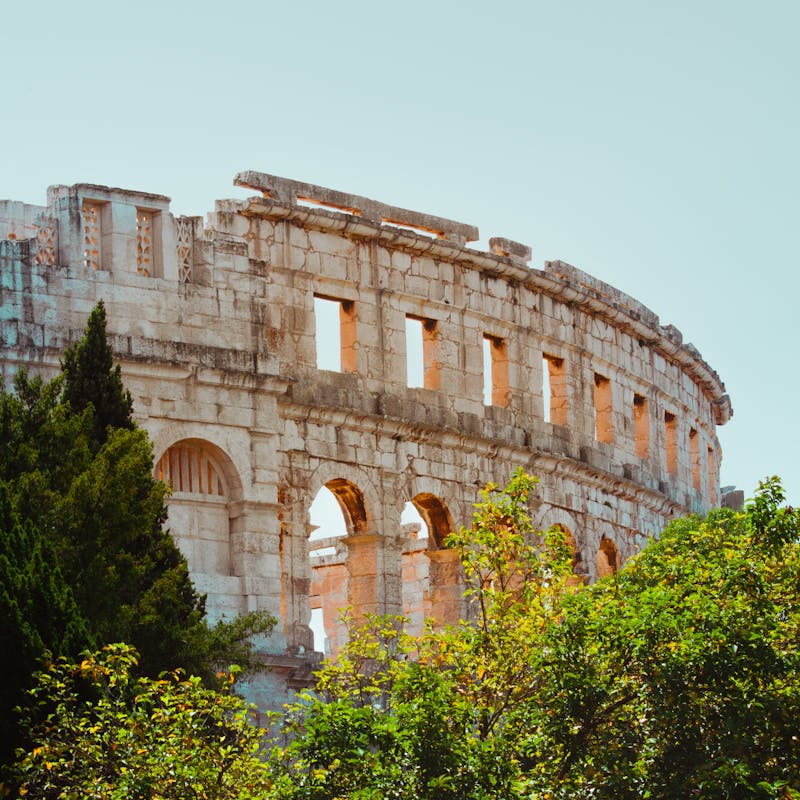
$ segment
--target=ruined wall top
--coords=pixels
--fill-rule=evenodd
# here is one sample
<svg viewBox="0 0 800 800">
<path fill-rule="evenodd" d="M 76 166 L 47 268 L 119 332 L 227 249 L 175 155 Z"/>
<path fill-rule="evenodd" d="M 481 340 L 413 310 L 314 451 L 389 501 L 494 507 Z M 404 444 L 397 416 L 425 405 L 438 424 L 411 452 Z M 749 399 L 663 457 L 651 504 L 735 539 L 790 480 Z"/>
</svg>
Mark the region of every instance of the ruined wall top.
<svg viewBox="0 0 800 800">
<path fill-rule="evenodd" d="M 732 406 L 719 375 L 707 364 L 693 344 L 683 342 L 681 331 L 671 324 L 661 325 L 659 316 L 643 304 L 620 290 L 561 260 L 545 261 L 544 271 L 529 267 L 533 252 L 528 245 L 500 237 L 489 238 L 489 253 L 467 247 L 467 243 L 479 240 L 479 229 L 475 226 L 411 210 L 390 206 L 368 198 L 255 171 L 242 171 L 235 176 L 234 185 L 261 191 L 262 197 L 244 201 L 218 201 L 218 209 L 275 219 L 287 219 L 307 227 L 334 232 L 357 239 L 373 239 L 415 253 L 450 260 L 521 283 L 570 303 L 582 306 L 593 315 L 599 316 L 664 354 L 692 375 L 705 390 L 712 404 L 717 425 L 725 424 L 732 417 Z"/>
<path fill-rule="evenodd" d="M 158 240 L 146 268 L 139 273 L 187 284 L 203 272 L 190 263 L 208 239 L 218 235 L 229 236 L 224 219 L 229 214 L 283 221 L 361 241 L 373 240 L 392 249 L 452 263 L 523 286 L 582 309 L 654 349 L 688 373 L 703 390 L 711 404 L 716 424 L 725 424 L 733 413 L 723 382 L 692 344 L 684 342 L 681 332 L 673 325 L 662 325 L 657 314 L 631 296 L 560 260 L 546 261 L 542 270 L 530 267 L 531 247 L 503 237 L 489 238 L 489 253 L 467 246 L 480 238 L 477 226 L 390 205 L 361 196 L 255 171 L 242 171 L 235 176 L 234 185 L 259 191 L 259 196 L 242 200 L 219 200 L 204 229 L 201 217 L 180 217 L 165 226 L 160 219 L 172 219 L 169 196 L 85 183 L 48 188 L 47 207 L 0 200 L 0 257 L 11 258 L 19 251 L 22 257 L 47 265 L 88 263 L 84 239 L 87 231 L 76 232 L 85 203 L 97 203 L 97 215 L 103 215 L 100 248 L 105 253 L 94 268 L 123 272 L 126 264 L 142 262 L 143 235 Z M 143 223 L 153 228 L 143 233 Z"/>
<path fill-rule="evenodd" d="M 234 181 L 235 185 L 260 191 L 266 197 L 280 203 L 296 206 L 301 201 L 328 207 L 355 215 L 372 222 L 403 226 L 433 234 L 438 238 L 461 244 L 477 240 L 480 236 L 476 227 L 444 218 L 381 203 L 364 197 L 254 171 L 247 171 L 236 174 Z"/>
</svg>

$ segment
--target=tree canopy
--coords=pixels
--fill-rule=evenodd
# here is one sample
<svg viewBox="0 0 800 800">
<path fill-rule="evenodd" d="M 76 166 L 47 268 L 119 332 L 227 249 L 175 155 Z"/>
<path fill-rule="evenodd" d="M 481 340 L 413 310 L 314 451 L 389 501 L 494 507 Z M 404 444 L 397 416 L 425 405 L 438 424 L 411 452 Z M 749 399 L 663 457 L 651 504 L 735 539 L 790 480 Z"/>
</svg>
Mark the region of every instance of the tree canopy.
<svg viewBox="0 0 800 800">
<path fill-rule="evenodd" d="M 101 300 L 90 314 L 83 337 L 65 351 L 62 359 L 63 385 L 62 399 L 75 413 L 79 413 L 91 405 L 94 411 L 91 428 L 91 438 L 95 450 L 106 440 L 108 429 L 132 429 L 134 425 L 132 417 L 132 397 L 124 387 L 119 365 L 114 365 L 112 353 L 107 341 L 106 326 L 106 314 L 104 305 Z"/>
<path fill-rule="evenodd" d="M 474 524 L 447 540 L 462 556 L 473 618 L 457 627 L 411 639 L 401 632 L 402 620 L 374 618 L 354 634 L 337 662 L 324 665 L 316 689 L 295 706 L 287 721 L 293 740 L 275 752 L 276 798 L 312 800 L 341 798 L 664 798 L 800 798 L 800 543 L 800 513 L 781 506 L 783 498 L 778 480 L 766 481 L 745 511 L 719 510 L 675 522 L 616 574 L 585 588 L 570 580 L 570 555 L 561 531 L 534 532 L 526 507 L 533 480 L 519 472 L 503 491 L 491 486 L 477 507 Z"/>
<path fill-rule="evenodd" d="M 167 798 L 174 786 L 187 793 L 187 753 L 198 754 L 194 796 L 280 800 L 418 800 L 586 800 L 597 798 L 688 798 L 800 798 L 800 512 L 785 506 L 778 479 L 768 480 L 742 512 L 722 509 L 676 521 L 615 574 L 588 586 L 577 586 L 571 575 L 571 553 L 560 530 L 535 531 L 528 511 L 535 480 L 520 470 L 505 488 L 489 486 L 477 505 L 473 524 L 448 538 L 461 557 L 471 618 L 442 631 L 430 625 L 421 636 L 407 635 L 402 617 L 349 618 L 351 637 L 337 659 L 323 664 L 313 690 L 301 694 L 271 734 L 273 746 L 265 766 L 254 765 L 258 734 L 234 709 L 238 733 L 225 732 L 212 712 L 208 725 L 220 738 L 221 752 L 206 751 L 206 728 L 192 723 L 227 703 L 183 689 L 181 678 L 161 678 L 164 693 L 182 692 L 180 701 L 157 698 L 156 684 L 138 684 L 123 703 L 108 704 L 108 666 L 131 659 L 128 651 L 111 649 L 71 665 L 58 661 L 39 677 L 28 718 L 34 741 L 18 767 L 21 784 L 32 796 L 55 797 L 46 786 L 88 790 L 93 773 L 70 756 L 75 747 L 87 764 L 96 764 L 95 786 L 129 787 L 103 796 Z M 215 794 L 204 780 L 219 773 L 219 759 L 231 757 L 231 774 L 249 775 Z"/>
<path fill-rule="evenodd" d="M 201 797 L 210 800 L 248 800 L 264 797 L 268 786 L 266 767 L 261 756 L 262 734 L 249 723 L 245 703 L 231 691 L 233 674 L 222 688 L 206 689 L 199 678 L 173 672 L 154 680 L 137 674 L 135 650 L 117 643 L 72 665 L 64 660 L 52 661 L 38 677 L 24 719 L 36 744 L 16 765 L 16 780 L 20 797 L 56 799 L 65 798 L 129 800 L 137 799 L 182 800 Z"/>
</svg>

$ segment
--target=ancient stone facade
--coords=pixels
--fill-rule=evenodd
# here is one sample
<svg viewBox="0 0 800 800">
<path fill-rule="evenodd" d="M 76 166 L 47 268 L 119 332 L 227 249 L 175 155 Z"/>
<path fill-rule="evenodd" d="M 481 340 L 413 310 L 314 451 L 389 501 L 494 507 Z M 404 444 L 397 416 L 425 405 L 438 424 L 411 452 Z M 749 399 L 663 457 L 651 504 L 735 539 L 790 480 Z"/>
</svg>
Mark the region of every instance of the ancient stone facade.
<svg viewBox="0 0 800 800">
<path fill-rule="evenodd" d="M 471 226 L 268 175 L 246 172 L 235 183 L 257 191 L 249 200 L 220 200 L 208 218 L 171 216 L 167 197 L 87 184 L 50 187 L 46 207 L 0 201 L 0 265 L 2 269 L 2 371 L 7 383 L 21 364 L 52 375 L 63 349 L 81 333 L 92 306 L 105 300 L 112 345 L 134 399 L 136 415 L 154 442 L 156 474 L 172 487 L 169 524 L 215 617 L 265 607 L 281 621 L 262 651 L 272 670 L 252 692 L 266 706 L 287 687 L 303 683 L 316 656 L 309 624 L 313 608 L 320 609 L 332 653 L 344 640 L 336 609 L 408 614 L 416 627 L 428 616 L 447 622 L 463 615 L 458 565 L 441 540 L 452 528 L 469 522 L 478 489 L 489 481 L 503 484 L 518 464 L 541 478 L 534 520 L 541 526 L 562 525 L 576 548 L 576 571 L 589 578 L 612 571 L 672 517 L 718 504 L 720 447 L 714 430 L 731 416 L 730 403 L 720 379 L 678 332 L 637 301 L 560 260 L 532 269 L 530 248 L 504 239 L 490 239 L 490 253 L 468 248 L 479 232 Z M 310 538 L 309 506 L 321 486 L 332 490 L 346 518 L 346 535 L 335 539 Z M 414 504 L 428 531 L 400 521 L 406 502 Z M 334 353 L 327 370 L 317 361 L 324 348 Z M 323 310 L 336 321 L 327 332 L 319 324 Z M 422 364 L 408 363 L 415 347 Z"/>
</svg>

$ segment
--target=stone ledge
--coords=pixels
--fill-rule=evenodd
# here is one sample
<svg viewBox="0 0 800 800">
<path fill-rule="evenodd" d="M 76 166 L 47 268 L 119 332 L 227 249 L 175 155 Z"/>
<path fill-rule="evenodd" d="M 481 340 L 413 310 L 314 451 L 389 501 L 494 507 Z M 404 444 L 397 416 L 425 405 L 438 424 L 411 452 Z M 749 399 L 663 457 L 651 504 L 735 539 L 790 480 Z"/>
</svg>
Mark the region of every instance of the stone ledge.
<svg viewBox="0 0 800 800">
<path fill-rule="evenodd" d="M 266 197 L 291 206 L 297 206 L 299 201 L 305 201 L 352 214 L 377 223 L 404 226 L 424 231 L 440 238 L 463 244 L 480 238 L 477 227 L 433 215 L 385 204 L 365 197 L 255 171 L 245 171 L 237 174 L 234 179 L 234 185 L 259 191 Z"/>
<path fill-rule="evenodd" d="M 359 432 L 376 433 L 384 437 L 404 439 L 425 445 L 434 445 L 440 449 L 473 454 L 522 466 L 535 475 L 542 473 L 573 479 L 585 487 L 601 489 L 610 495 L 622 497 L 639 504 L 649 511 L 665 517 L 685 515 L 691 510 L 674 498 L 675 490 L 671 484 L 662 483 L 658 488 L 638 484 L 620 474 L 613 474 L 587 462 L 595 459 L 588 448 L 576 458 L 569 455 L 547 452 L 534 445 L 524 445 L 508 440 L 492 440 L 479 435 L 471 435 L 459 429 L 413 424 L 402 418 L 390 416 L 378 418 L 368 415 L 358 415 L 349 410 L 301 405 L 279 397 L 281 416 L 286 419 L 331 425 Z"/>
<path fill-rule="evenodd" d="M 530 247 L 519 242 L 501 237 L 493 237 L 489 239 L 489 244 L 491 252 L 498 255 L 515 259 L 527 264 L 532 260 L 532 251 Z"/>
</svg>

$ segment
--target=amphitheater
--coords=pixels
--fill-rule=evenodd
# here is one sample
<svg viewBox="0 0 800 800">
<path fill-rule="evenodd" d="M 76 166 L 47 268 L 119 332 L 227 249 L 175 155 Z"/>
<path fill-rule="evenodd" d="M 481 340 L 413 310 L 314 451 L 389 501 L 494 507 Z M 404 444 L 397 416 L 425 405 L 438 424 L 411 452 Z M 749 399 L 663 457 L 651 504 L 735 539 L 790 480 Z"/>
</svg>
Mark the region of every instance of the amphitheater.
<svg viewBox="0 0 800 800">
<path fill-rule="evenodd" d="M 170 485 L 169 524 L 213 617 L 266 608 L 280 620 L 274 635 L 261 645 L 268 672 L 252 685 L 251 697 L 262 706 L 274 705 L 291 688 L 305 684 L 320 658 L 310 624 L 313 615 L 324 629 L 325 650 L 334 654 L 346 636 L 336 610 L 349 604 L 356 612 L 405 613 L 417 629 L 427 617 L 446 623 L 464 615 L 457 559 L 442 543 L 449 530 L 468 523 L 479 488 L 489 481 L 503 484 L 518 465 L 541 478 L 533 516 L 540 527 L 560 525 L 574 546 L 576 574 L 587 580 L 612 572 L 672 517 L 718 505 L 721 450 L 715 432 L 733 413 L 722 381 L 681 333 L 634 299 L 560 260 L 532 269 L 530 247 L 493 237 L 487 253 L 469 247 L 479 236 L 474 226 L 263 173 L 243 172 L 234 181 L 256 193 L 246 200 L 220 200 L 207 218 L 171 215 L 166 196 L 86 184 L 49 187 L 46 207 L 0 200 L 0 265 L 2 269 L 2 371 L 7 384 L 21 364 L 48 375 L 57 371 L 62 350 L 81 334 L 90 311 L 101 298 L 107 307 L 110 339 L 135 403 L 136 416 L 153 439 L 156 474 Z M 342 535 L 326 536 L 309 521 L 309 508 L 323 486 L 333 494 L 345 520 Z"/>
</svg>

